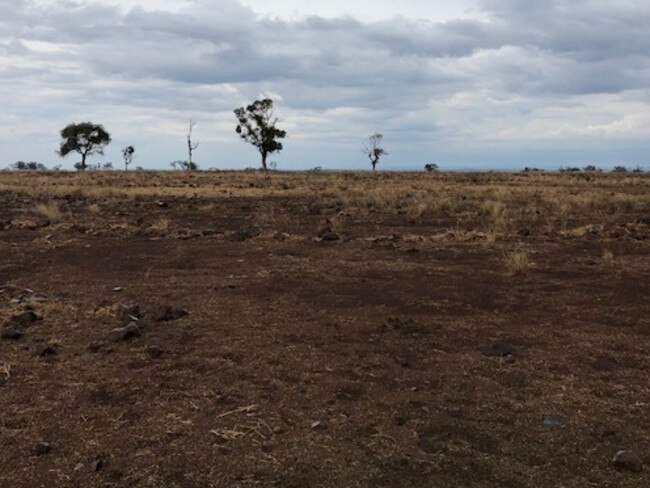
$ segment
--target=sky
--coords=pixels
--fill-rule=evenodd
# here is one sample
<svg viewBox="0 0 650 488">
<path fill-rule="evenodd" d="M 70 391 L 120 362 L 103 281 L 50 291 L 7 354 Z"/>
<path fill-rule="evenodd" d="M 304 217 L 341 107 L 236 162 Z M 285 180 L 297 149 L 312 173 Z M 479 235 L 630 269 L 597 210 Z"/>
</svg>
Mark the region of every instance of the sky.
<svg viewBox="0 0 650 488">
<path fill-rule="evenodd" d="M 186 159 L 186 134 L 190 118 L 195 122 L 196 160 L 202 168 L 239 168 L 259 166 L 258 152 L 237 137 L 233 109 L 265 96 L 274 99 L 280 127 L 288 132 L 284 151 L 269 158 L 281 169 L 371 169 L 361 149 L 370 134 L 382 133 L 387 154 L 378 168 L 412 171 L 434 162 L 444 169 L 512 169 L 594 164 L 607 168 L 617 164 L 650 166 L 650 0 L 455 0 L 355 0 L 302 1 L 291 0 L 0 0 L 0 169 L 20 159 L 71 168 L 78 157 L 59 158 L 60 131 L 67 123 L 89 121 L 103 124 L 114 139 L 104 155 L 90 161 L 121 163 L 121 148 L 134 145 L 136 166 L 168 170 L 170 161 Z"/>
</svg>

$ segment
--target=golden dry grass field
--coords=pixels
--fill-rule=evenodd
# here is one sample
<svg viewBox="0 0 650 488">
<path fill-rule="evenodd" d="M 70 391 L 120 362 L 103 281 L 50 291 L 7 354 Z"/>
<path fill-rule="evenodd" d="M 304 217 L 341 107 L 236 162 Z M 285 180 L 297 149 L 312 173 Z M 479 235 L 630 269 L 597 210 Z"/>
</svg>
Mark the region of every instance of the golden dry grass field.
<svg viewBox="0 0 650 488">
<path fill-rule="evenodd" d="M 248 173 L 226 172 L 189 173 L 93 172 L 87 174 L 2 172 L 0 184 L 0 488 L 65 487 L 421 487 L 639 488 L 650 486 L 650 176 L 639 174 L 556 174 Z"/>
</svg>

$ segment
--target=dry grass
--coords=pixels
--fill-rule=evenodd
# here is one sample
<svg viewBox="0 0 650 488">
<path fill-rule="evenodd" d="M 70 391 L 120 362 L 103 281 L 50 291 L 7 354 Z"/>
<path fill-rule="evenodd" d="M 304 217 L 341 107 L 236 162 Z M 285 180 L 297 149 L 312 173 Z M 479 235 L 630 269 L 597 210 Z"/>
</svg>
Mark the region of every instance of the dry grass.
<svg viewBox="0 0 650 488">
<path fill-rule="evenodd" d="M 59 221 L 63 219 L 63 214 L 57 204 L 52 202 L 46 203 L 40 203 L 35 205 L 34 210 L 37 214 L 53 222 Z"/>
<path fill-rule="evenodd" d="M 526 273 L 532 268 L 533 264 L 531 260 L 530 254 L 525 248 L 519 248 L 506 255 L 505 263 L 508 271 L 512 276 L 518 276 Z"/>
<path fill-rule="evenodd" d="M 615 256 L 614 255 L 612 251 L 606 250 L 603 254 L 601 260 L 602 263 L 606 266 L 614 266 L 616 262 Z"/>
</svg>

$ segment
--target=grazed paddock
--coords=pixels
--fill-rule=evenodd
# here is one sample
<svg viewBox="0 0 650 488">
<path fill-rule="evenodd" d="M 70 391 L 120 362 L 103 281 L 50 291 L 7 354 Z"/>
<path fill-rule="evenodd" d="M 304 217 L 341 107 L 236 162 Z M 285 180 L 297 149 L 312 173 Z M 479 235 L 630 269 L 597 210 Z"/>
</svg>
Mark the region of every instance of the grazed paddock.
<svg viewBox="0 0 650 488">
<path fill-rule="evenodd" d="M 0 173 L 0 322 L 5 337 L 0 341 L 0 487 L 68 486 L 195 487 L 275 486 L 286 487 L 650 487 L 650 243 L 650 177 L 639 174 L 409 174 L 112 173 Z M 139 336 L 112 341 L 109 333 L 122 325 L 120 307 L 131 301 L 140 305 Z M 629 466 L 616 466 L 611 459 L 620 449 L 635 457 Z M 636 460 L 646 468 L 635 473 Z"/>
</svg>

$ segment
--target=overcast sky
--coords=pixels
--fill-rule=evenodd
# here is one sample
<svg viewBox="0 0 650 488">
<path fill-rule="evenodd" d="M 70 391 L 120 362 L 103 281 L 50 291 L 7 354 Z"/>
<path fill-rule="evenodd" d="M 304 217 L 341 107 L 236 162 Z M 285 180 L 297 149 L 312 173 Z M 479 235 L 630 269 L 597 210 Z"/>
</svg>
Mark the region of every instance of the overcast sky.
<svg viewBox="0 0 650 488">
<path fill-rule="evenodd" d="M 330 0 L 326 1 L 273 0 L 0 0 L 0 167 L 21 159 L 71 167 L 76 161 L 74 155 L 62 161 L 56 154 L 60 129 L 68 123 L 88 120 L 105 125 L 115 140 L 105 155 L 92 161 L 121 162 L 121 148 L 132 143 L 136 148 L 135 164 L 150 168 L 168 168 L 170 161 L 186 158 L 184 135 L 190 118 L 196 120 L 195 138 L 201 143 L 194 156 L 202 167 L 232 168 L 259 165 L 258 155 L 235 135 L 233 109 L 260 97 L 273 97 L 288 136 L 283 153 L 272 157 L 280 169 L 322 167 L 347 169 L 370 168 L 360 149 L 370 133 L 382 132 L 388 155 L 379 167 L 412 170 L 432 161 L 447 169 L 494 168 L 596 163 L 605 166 L 618 163 L 650 165 L 650 0 L 458 0 L 454 2 L 433 0 Z"/>
</svg>

